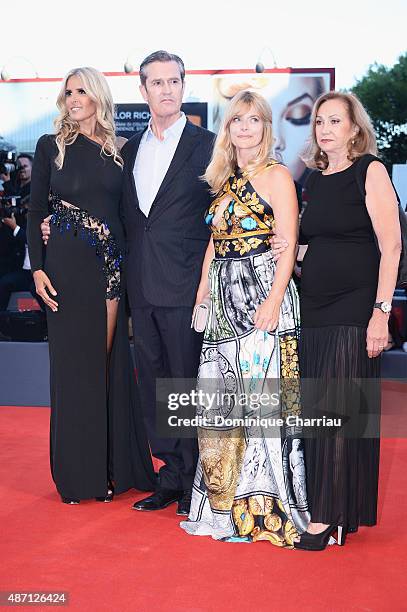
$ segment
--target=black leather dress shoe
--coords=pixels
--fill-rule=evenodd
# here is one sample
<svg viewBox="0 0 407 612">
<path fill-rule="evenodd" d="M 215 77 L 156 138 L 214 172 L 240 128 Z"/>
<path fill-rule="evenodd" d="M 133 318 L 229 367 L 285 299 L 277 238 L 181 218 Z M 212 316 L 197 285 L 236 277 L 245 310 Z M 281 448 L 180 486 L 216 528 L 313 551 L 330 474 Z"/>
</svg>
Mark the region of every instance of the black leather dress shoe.
<svg viewBox="0 0 407 612">
<path fill-rule="evenodd" d="M 191 490 L 184 490 L 182 496 L 178 502 L 177 510 L 176 514 L 182 516 L 189 516 L 191 502 L 192 492 Z"/>
<path fill-rule="evenodd" d="M 180 499 L 182 495 L 182 491 L 177 491 L 165 489 L 159 489 L 153 494 L 135 503 L 132 507 L 133 509 L 143 511 L 149 511 L 160 510 L 165 508 L 171 504 L 176 502 Z"/>
</svg>

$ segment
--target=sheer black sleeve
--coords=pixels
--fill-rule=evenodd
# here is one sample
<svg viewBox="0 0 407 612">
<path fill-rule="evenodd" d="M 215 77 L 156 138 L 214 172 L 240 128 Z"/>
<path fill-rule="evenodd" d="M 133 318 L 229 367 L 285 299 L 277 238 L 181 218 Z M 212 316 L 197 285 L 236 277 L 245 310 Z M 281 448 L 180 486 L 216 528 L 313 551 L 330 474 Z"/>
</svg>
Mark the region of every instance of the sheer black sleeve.
<svg viewBox="0 0 407 612">
<path fill-rule="evenodd" d="M 40 225 L 43 220 L 48 214 L 49 209 L 48 204 L 48 200 L 50 188 L 51 164 L 54 163 L 55 153 L 55 143 L 53 137 L 49 135 L 43 135 L 38 141 L 36 148 L 32 170 L 30 203 L 28 208 L 27 237 L 30 261 L 32 272 L 42 269 L 43 265 L 43 244 Z"/>
</svg>

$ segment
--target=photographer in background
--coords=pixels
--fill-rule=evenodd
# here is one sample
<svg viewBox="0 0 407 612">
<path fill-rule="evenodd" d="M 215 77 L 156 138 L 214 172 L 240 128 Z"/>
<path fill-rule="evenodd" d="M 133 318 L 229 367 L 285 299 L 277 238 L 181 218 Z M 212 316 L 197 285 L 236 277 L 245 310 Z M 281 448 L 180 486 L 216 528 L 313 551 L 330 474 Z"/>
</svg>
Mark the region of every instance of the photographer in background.
<svg viewBox="0 0 407 612">
<path fill-rule="evenodd" d="M 18 191 L 16 195 L 20 195 L 23 206 L 24 204 L 24 200 L 28 199 L 30 195 L 31 185 L 31 174 L 33 161 L 33 157 L 26 153 L 21 153 L 17 158 L 17 187 Z"/>
<path fill-rule="evenodd" d="M 21 153 L 16 159 L 16 171 L 7 174 L 1 173 L 2 168 L 0 168 L 1 177 L 3 184 L 2 188 L 5 196 L 20 196 L 22 201 L 30 195 L 31 183 L 31 176 L 33 157 L 27 153 Z"/>
<path fill-rule="evenodd" d="M 5 162 L 0 165 L 0 177 L 2 185 L 3 196 L 0 200 L 0 215 L 1 219 L 0 230 L 0 311 L 6 311 L 11 293 L 17 291 L 30 291 L 38 301 L 34 288 L 26 240 L 26 214 L 30 196 L 31 182 L 31 174 L 33 158 L 29 153 L 20 153 L 15 160 L 15 171 L 10 172 L 9 167 Z"/>
<path fill-rule="evenodd" d="M 0 164 L 0 193 L 1 195 L 5 194 L 5 191 L 10 183 L 11 175 L 9 164 L 1 163 Z"/>
<path fill-rule="evenodd" d="M 1 200 L 0 213 L 1 217 L 0 232 L 0 311 L 6 310 L 11 293 L 15 291 L 31 291 L 33 283 L 26 241 L 26 213 L 29 196 L 21 200 L 16 197 L 3 197 Z"/>
</svg>

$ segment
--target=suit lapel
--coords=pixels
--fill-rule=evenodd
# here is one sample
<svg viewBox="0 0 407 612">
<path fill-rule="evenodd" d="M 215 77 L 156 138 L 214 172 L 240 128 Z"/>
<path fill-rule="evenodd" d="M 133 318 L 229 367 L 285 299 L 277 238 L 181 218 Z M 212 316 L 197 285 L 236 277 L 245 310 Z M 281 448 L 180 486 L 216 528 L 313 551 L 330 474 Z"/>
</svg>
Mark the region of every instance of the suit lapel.
<svg viewBox="0 0 407 612">
<path fill-rule="evenodd" d="M 171 202 L 165 201 L 164 196 L 168 187 L 171 183 L 176 175 L 184 165 L 186 161 L 192 153 L 196 143 L 195 138 L 198 132 L 196 128 L 191 122 L 187 121 L 174 155 L 167 172 L 160 186 L 151 208 L 150 210 L 149 219 L 153 219 L 161 213 Z"/>
</svg>

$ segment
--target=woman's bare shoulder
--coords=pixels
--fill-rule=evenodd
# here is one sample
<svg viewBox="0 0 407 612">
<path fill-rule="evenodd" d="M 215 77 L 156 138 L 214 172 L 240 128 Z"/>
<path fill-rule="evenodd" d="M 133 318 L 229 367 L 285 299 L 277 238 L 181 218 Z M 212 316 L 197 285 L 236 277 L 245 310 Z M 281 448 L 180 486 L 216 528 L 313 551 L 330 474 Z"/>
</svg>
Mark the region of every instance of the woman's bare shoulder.
<svg viewBox="0 0 407 612">
<path fill-rule="evenodd" d="M 270 163 L 262 174 L 263 174 L 265 180 L 269 182 L 292 182 L 293 180 L 290 172 L 287 167 L 280 163 L 276 162 L 277 163 Z"/>
</svg>

